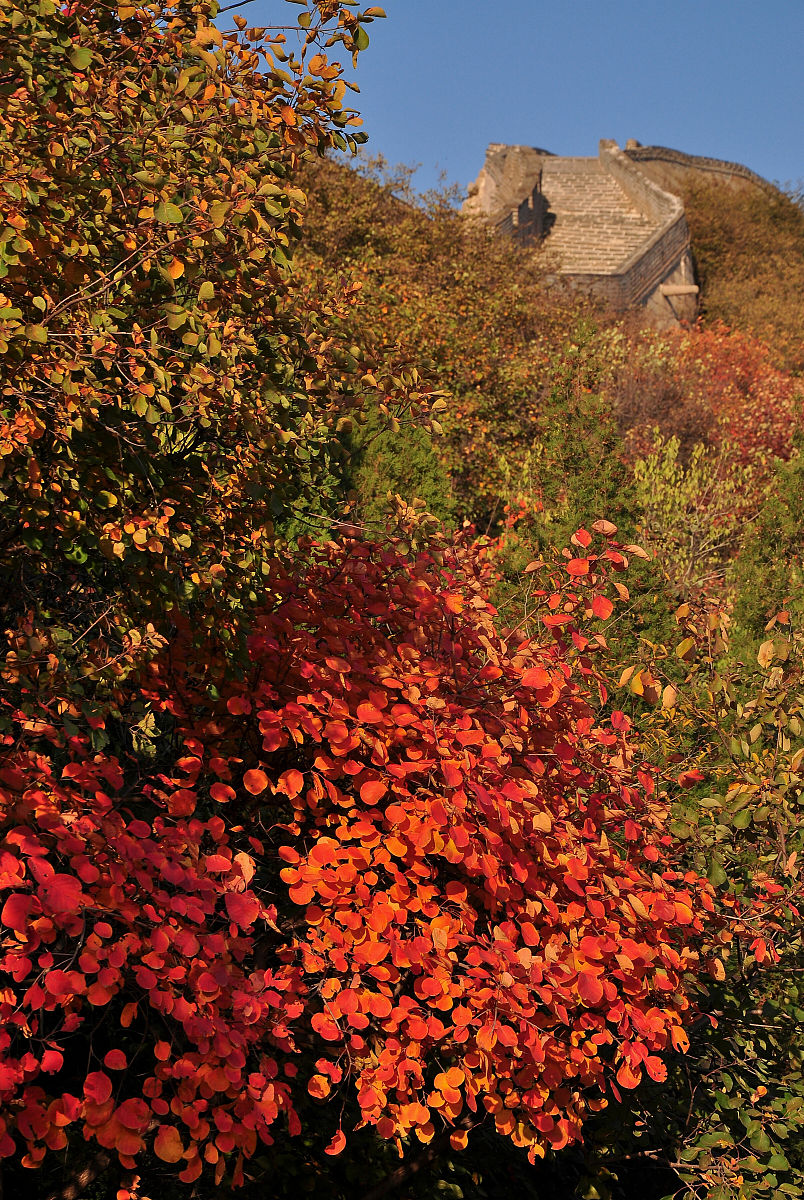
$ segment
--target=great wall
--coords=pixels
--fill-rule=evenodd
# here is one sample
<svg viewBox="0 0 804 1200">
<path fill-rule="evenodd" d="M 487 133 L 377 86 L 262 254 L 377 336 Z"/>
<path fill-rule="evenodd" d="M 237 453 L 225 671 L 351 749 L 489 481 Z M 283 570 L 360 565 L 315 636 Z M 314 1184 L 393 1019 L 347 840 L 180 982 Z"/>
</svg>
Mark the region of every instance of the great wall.
<svg viewBox="0 0 804 1200">
<path fill-rule="evenodd" d="M 541 250 L 555 283 L 591 293 L 617 310 L 642 309 L 651 322 L 661 328 L 696 318 L 698 293 L 682 196 L 692 184 L 717 180 L 731 187 L 773 190 L 772 185 L 742 165 L 628 141 L 623 151 L 613 140 L 602 139 L 597 157 L 563 157 L 535 147 L 494 143 L 488 147 L 484 166 L 470 190 L 463 209 L 491 223 L 500 232 Z"/>
</svg>

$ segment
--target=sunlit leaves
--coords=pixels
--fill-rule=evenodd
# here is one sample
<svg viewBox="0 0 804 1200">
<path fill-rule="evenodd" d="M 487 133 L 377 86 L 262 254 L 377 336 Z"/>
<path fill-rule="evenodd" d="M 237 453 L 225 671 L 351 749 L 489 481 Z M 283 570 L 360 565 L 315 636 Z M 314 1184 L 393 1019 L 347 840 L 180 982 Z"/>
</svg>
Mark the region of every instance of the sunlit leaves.
<svg viewBox="0 0 804 1200">
<path fill-rule="evenodd" d="M 25 620 L 44 650 L 29 666 L 14 647 L 5 682 L 33 697 L 62 695 L 74 682 L 106 703 L 111 680 L 149 660 L 174 617 L 192 607 L 194 624 L 232 638 L 231 625 L 260 592 L 263 561 L 275 542 L 277 518 L 312 501 L 344 452 L 335 431 L 347 413 L 351 421 L 370 395 L 403 409 L 426 403 L 425 390 L 369 354 L 344 327 L 357 293 L 348 280 L 314 293 L 292 277 L 292 261 L 301 233 L 306 196 L 296 183 L 300 163 L 334 148 L 355 148 L 362 135 L 348 132 L 341 67 L 330 56 L 335 43 L 357 52 L 372 18 L 329 0 L 311 1 L 309 39 L 302 58 L 280 51 L 286 35 L 257 30 L 221 33 L 206 0 L 187 6 L 129 8 L 123 24 L 101 4 L 41 9 L 12 4 L 0 13 L 0 54 L 15 77 L 0 105 L 0 185 L 5 231 L 0 242 L 0 355 L 9 406 L 0 413 L 1 503 L 10 525 L 2 539 L 3 565 L 13 562 L 23 586 L 3 595 L 4 629 Z M 49 625 L 36 612 L 40 586 L 59 601 Z M 283 70 L 272 70 L 272 52 L 282 52 Z M 72 631 L 57 644 L 50 627 Z"/>
<path fill-rule="evenodd" d="M 490 559 L 466 537 L 415 556 L 362 542 L 304 546 L 307 563 L 291 572 L 274 562 L 266 583 L 274 600 L 255 615 L 246 678 L 218 671 L 214 639 L 199 658 L 199 638 L 180 632 L 149 673 L 149 705 L 175 722 L 175 752 L 130 782 L 114 756 L 86 754 L 86 739 L 74 738 L 65 768 L 19 747 L 0 773 L 2 813 L 24 813 L 23 825 L 7 822 L 0 867 L 3 966 L 13 983 L 0 1005 L 9 1032 L 0 1078 L 15 1134 L 38 1156 L 75 1129 L 131 1166 L 148 1150 L 188 1182 L 232 1152 L 248 1157 L 273 1140 L 277 1121 L 298 1132 L 302 1101 L 340 1109 L 347 1093 L 379 1136 L 431 1141 L 437 1128 L 453 1127 L 455 1146 L 464 1145 L 464 1123 L 482 1104 L 498 1130 L 535 1155 L 578 1139 L 590 1111 L 604 1103 L 613 1074 L 623 1088 L 663 1076 L 662 1052 L 684 1046 L 685 972 L 693 962 L 712 888 L 695 874 L 676 872 L 651 776 L 635 754 L 624 714 L 598 721 L 595 668 L 576 648 L 589 644 L 584 624 L 623 559 L 617 547 L 583 535 L 587 568 L 575 583 L 560 564 L 546 569 L 534 594 L 539 637 L 504 636 L 493 622 Z M 105 1045 L 76 1099 L 62 1076 L 63 1056 L 76 1033 Z M 34 1012 L 49 1014 L 49 1044 L 42 1050 L 29 1033 Z M 327 1153 L 341 1153 L 350 1130 L 331 1123 Z M 213 1123 L 189 1117 L 201 1097 Z M 221 680 L 216 698 L 209 693 L 209 672 Z"/>
</svg>

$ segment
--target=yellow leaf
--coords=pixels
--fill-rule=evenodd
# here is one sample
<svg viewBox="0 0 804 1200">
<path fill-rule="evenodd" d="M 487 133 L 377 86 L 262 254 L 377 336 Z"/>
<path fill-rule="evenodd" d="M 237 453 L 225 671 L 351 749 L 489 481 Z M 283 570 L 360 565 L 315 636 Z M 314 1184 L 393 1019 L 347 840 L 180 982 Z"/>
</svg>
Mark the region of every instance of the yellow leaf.
<svg viewBox="0 0 804 1200">
<path fill-rule="evenodd" d="M 772 639 L 767 639 L 760 647 L 757 653 L 757 661 L 762 668 L 769 666 L 773 659 L 774 655 L 774 643 Z"/>
<path fill-rule="evenodd" d="M 695 642 L 693 638 L 687 637 L 676 647 L 676 654 L 678 658 L 684 661 L 689 661 L 693 656 L 692 652 L 695 650 Z"/>
</svg>

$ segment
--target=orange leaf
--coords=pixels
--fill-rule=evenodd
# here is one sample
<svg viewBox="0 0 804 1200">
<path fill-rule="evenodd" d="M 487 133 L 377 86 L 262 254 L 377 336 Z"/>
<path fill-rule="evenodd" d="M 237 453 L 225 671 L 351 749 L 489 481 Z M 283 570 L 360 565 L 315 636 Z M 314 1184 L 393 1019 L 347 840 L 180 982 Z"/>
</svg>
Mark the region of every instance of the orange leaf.
<svg viewBox="0 0 804 1200">
<path fill-rule="evenodd" d="M 635 1072 L 627 1062 L 622 1062 L 617 1072 L 616 1078 L 622 1087 L 632 1089 L 638 1086 L 641 1080 L 641 1071 Z"/>
<path fill-rule="evenodd" d="M 648 1056 L 645 1060 L 645 1067 L 649 1075 L 657 1082 L 662 1082 L 666 1080 L 667 1076 L 667 1070 L 666 1066 L 662 1060 L 656 1056 Z"/>
<path fill-rule="evenodd" d="M 264 771 L 260 769 L 252 769 L 245 772 L 243 779 L 244 786 L 249 793 L 253 795 L 258 795 L 264 792 L 268 787 L 268 778 Z"/>
<path fill-rule="evenodd" d="M 218 803 L 225 803 L 235 798 L 236 794 L 234 790 L 229 786 L 223 783 L 217 782 L 210 787 L 210 797 Z"/>
<path fill-rule="evenodd" d="M 170 1163 L 176 1163 L 183 1157 L 184 1148 L 179 1134 L 175 1127 L 161 1125 L 158 1130 L 154 1142 L 154 1152 L 161 1160 Z"/>
<path fill-rule="evenodd" d="M 346 1144 L 346 1139 L 343 1132 L 340 1128 L 334 1136 L 324 1152 L 329 1155 L 335 1156 L 340 1154 L 343 1150 Z"/>
<path fill-rule="evenodd" d="M 361 800 L 368 805 L 375 805 L 387 792 L 387 785 L 380 780 L 372 780 L 363 784 L 360 790 Z"/>
<path fill-rule="evenodd" d="M 592 601 L 592 610 L 595 616 L 603 620 L 607 619 L 613 611 L 613 603 L 607 597 L 600 595 L 596 595 Z"/>
<path fill-rule="evenodd" d="M 197 798 L 195 792 L 187 789 L 179 789 L 171 794 L 168 801 L 169 810 L 172 816 L 189 816 L 195 811 Z"/>
<path fill-rule="evenodd" d="M 382 722 L 383 718 L 382 714 L 375 705 L 369 702 L 362 702 L 357 709 L 357 717 L 361 722 L 369 724 L 374 724 Z"/>
<path fill-rule="evenodd" d="M 566 569 L 567 573 L 574 577 L 579 577 L 588 573 L 590 565 L 588 558 L 575 558 L 568 561 L 566 565 Z"/>
<path fill-rule="evenodd" d="M 299 770 L 292 769 L 284 772 L 280 777 L 277 784 L 277 791 L 283 792 L 291 799 L 295 798 L 302 790 L 304 786 L 304 776 Z"/>
<path fill-rule="evenodd" d="M 547 671 L 540 667 L 531 667 L 522 674 L 521 682 L 523 686 L 541 689 L 551 685 L 551 677 Z"/>
</svg>

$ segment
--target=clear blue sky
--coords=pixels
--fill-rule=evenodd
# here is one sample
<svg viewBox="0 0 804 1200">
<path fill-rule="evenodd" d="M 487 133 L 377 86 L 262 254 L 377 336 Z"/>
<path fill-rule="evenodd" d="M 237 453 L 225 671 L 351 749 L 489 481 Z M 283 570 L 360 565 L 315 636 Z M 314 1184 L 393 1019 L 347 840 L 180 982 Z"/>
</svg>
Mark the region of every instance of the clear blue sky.
<svg viewBox="0 0 804 1200">
<path fill-rule="evenodd" d="M 599 137 L 611 137 L 623 145 L 627 137 L 743 163 L 772 181 L 796 183 L 804 178 L 804 0 L 550 0 L 384 0 L 388 18 L 369 27 L 371 44 L 352 75 L 362 89 L 356 100 L 370 138 L 369 147 L 395 163 L 422 164 L 416 181 L 421 189 L 433 185 L 441 168 L 449 180 L 465 186 L 478 172 L 490 141 L 531 144 L 565 155 L 595 155 Z M 243 12 L 260 21 L 295 10 L 274 0 L 259 0 Z"/>
</svg>

